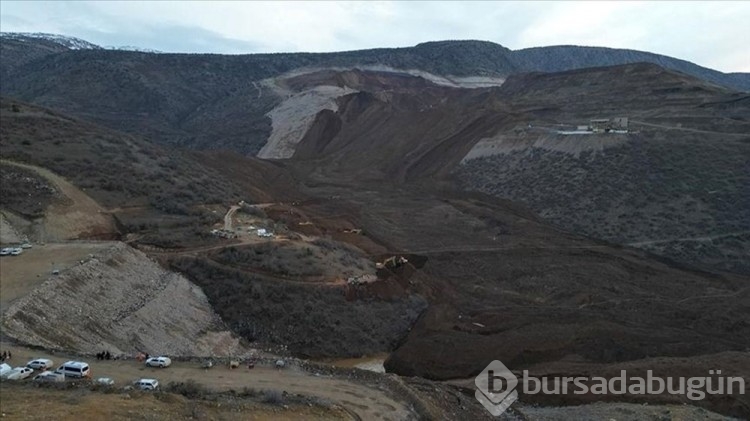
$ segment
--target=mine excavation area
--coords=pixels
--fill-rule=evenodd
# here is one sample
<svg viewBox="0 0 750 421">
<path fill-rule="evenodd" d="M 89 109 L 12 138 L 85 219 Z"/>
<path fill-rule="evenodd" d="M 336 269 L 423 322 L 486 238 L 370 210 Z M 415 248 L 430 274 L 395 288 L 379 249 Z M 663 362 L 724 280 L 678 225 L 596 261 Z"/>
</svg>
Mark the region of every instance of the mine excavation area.
<svg viewBox="0 0 750 421">
<path fill-rule="evenodd" d="M 750 103 L 746 92 L 651 63 L 629 63 L 550 72 L 522 71 L 518 61 L 511 70 L 459 70 L 424 64 L 446 56 L 445 66 L 507 51 L 493 44 L 445 42 L 404 49 L 335 55 L 200 56 L 101 51 L 33 51 L 40 56 L 18 68 L 1 60 L 12 87 L 2 87 L 0 106 L 0 351 L 10 351 L 12 368 L 38 358 L 54 360 L 50 372 L 69 359 L 90 364 L 92 378 L 45 383 L 30 378 L 0 380 L 2 411 L 10 419 L 44 419 L 51 411 L 62 419 L 498 419 L 512 420 L 613 419 L 741 419 L 750 416 L 747 394 L 710 395 L 698 402 L 676 394 L 566 395 L 523 394 L 503 416 L 495 418 L 475 399 L 475 378 L 492 360 L 500 360 L 519 378 L 525 369 L 535 377 L 600 376 L 612 380 L 623 370 L 641 375 L 649 369 L 664 377 L 702 376 L 720 367 L 726 376 L 750 377 L 749 187 Z M 137 379 L 158 379 L 160 391 L 132 390 Z M 166 368 L 146 367 L 145 355 L 172 358 Z M 121 92 L 108 102 L 84 93 L 84 85 L 99 92 Z M 8 57 L 34 45 L 2 41 Z M 99 377 L 113 378 L 114 385 L 97 384 Z M 162 86 L 155 74 L 175 79 Z"/>
</svg>

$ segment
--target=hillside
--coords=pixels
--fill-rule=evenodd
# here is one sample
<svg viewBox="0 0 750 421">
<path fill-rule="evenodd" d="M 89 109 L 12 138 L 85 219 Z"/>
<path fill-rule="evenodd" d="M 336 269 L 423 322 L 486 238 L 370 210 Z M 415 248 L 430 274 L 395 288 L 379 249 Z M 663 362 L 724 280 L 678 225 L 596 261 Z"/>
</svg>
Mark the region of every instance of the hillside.
<svg viewBox="0 0 750 421">
<path fill-rule="evenodd" d="M 200 155 L 195 153 L 175 150 L 152 144 L 136 136 L 121 133 L 36 106 L 2 98 L 0 102 L 0 147 L 4 159 L 43 167 L 69 180 L 115 217 L 121 235 L 136 233 L 140 242 L 171 247 L 191 243 L 208 241 L 205 227 L 219 221 L 220 217 L 205 206 L 235 203 L 240 200 L 267 201 L 295 193 L 282 169 L 267 163 L 239 157 L 232 153 Z M 33 193 L 26 184 L 3 185 L 4 193 L 15 196 Z M 42 209 L 12 209 L 22 214 L 30 212 L 38 214 Z"/>
<path fill-rule="evenodd" d="M 271 120 L 267 114 L 284 99 L 264 82 L 299 68 L 364 68 L 404 72 L 408 70 L 430 79 L 448 78 L 457 82 L 482 86 L 488 77 L 495 84 L 511 75 L 532 71 L 552 71 L 646 61 L 739 90 L 750 90 L 750 77 L 745 74 L 724 74 L 683 61 L 653 54 L 624 50 L 578 47 L 545 47 L 538 49 L 513 51 L 491 42 L 475 41 L 447 41 L 426 43 L 407 48 L 362 50 L 334 53 L 293 53 L 244 55 L 164 54 L 98 49 L 70 49 L 46 39 L 4 35 L 0 40 L 0 73 L 3 77 L 0 94 L 45 106 L 122 131 L 147 137 L 158 143 L 202 149 L 229 149 L 253 156 L 261 150 L 271 133 Z"/>
<path fill-rule="evenodd" d="M 745 257 L 750 249 L 749 201 L 745 186 L 750 184 L 746 168 L 750 153 L 750 105 L 747 95 L 729 93 L 711 85 L 652 66 L 638 65 L 525 76 L 511 79 L 499 90 L 511 101 L 513 109 L 536 109 L 526 122 L 532 127 L 517 126 L 514 130 L 500 131 L 475 146 L 455 172 L 464 187 L 526 203 L 541 216 L 564 229 L 620 244 L 630 244 L 679 261 L 701 265 L 705 268 L 750 274 Z M 558 125 L 574 126 L 600 116 L 630 116 L 631 133 L 626 135 L 559 135 L 554 132 Z"/>
<path fill-rule="evenodd" d="M 350 221 L 394 254 L 406 255 L 413 263 L 393 272 L 402 285 L 426 298 L 430 304 L 385 364 L 387 370 L 403 375 L 436 379 L 471 378 L 493 359 L 507 361 L 516 369 L 527 368 L 531 370 L 568 358 L 581 363 L 566 373 L 585 369 L 597 371 L 616 362 L 637 361 L 658 355 L 688 362 L 730 349 L 740 351 L 748 347 L 745 338 L 748 288 L 745 278 L 727 275 L 715 275 L 654 259 L 653 255 L 602 243 L 556 230 L 509 202 L 456 191 L 437 190 L 426 185 L 404 187 L 356 183 L 352 186 L 319 184 L 308 192 L 319 197 L 334 197 L 327 203 L 301 206 L 304 212 L 329 210 L 332 221 Z M 665 364 L 664 371 L 676 376 L 686 372 L 683 365 Z M 720 408 L 723 404 L 719 399 L 703 407 Z M 747 366 L 730 365 L 745 373 Z"/>
<path fill-rule="evenodd" d="M 181 276 L 168 272 L 139 252 L 124 245 L 116 243 L 109 247 L 91 254 L 83 263 L 72 267 L 49 279 L 28 295 L 19 299 L 6 308 L 2 317 L 3 332 L 27 344 L 90 354 L 93 350 L 108 349 L 114 354 L 133 354 L 139 351 L 172 355 L 201 356 L 239 354 L 243 351 L 237 339 L 229 334 L 201 291 Z M 49 324 L 49 320 L 64 320 L 65 324 Z"/>
<path fill-rule="evenodd" d="M 293 165 L 307 177 L 327 183 L 434 183 L 454 176 L 464 189 L 476 190 L 525 203 L 544 218 L 565 229 L 620 244 L 631 244 L 685 263 L 697 264 L 706 269 L 750 273 L 743 257 L 748 252 L 748 201 L 743 186 L 749 183 L 744 167 L 750 153 L 747 147 L 750 119 L 747 96 L 653 65 L 637 64 L 554 73 L 511 76 L 501 88 L 461 89 L 430 84 L 415 88 L 407 81 L 391 78 L 392 87 L 385 96 L 372 89 L 340 96 L 335 110 L 327 109 L 318 113 L 305 136 L 294 146 Z M 587 123 L 595 117 L 629 116 L 633 133 L 593 135 L 558 135 L 555 130 Z"/>
<path fill-rule="evenodd" d="M 744 73 L 723 73 L 680 59 L 642 51 L 596 47 L 573 46 L 572 45 L 529 48 L 513 51 L 513 61 L 517 67 L 525 71 L 558 72 L 593 67 L 598 67 L 637 63 L 650 63 L 726 87 L 746 92 L 750 90 L 750 74 Z"/>
</svg>

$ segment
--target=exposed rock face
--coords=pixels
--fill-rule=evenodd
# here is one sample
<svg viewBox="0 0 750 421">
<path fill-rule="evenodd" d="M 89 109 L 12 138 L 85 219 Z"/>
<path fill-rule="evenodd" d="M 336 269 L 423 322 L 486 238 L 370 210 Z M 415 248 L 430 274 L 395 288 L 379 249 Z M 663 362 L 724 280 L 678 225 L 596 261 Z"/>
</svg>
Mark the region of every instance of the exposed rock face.
<svg viewBox="0 0 750 421">
<path fill-rule="evenodd" d="M 85 352 L 96 352 L 105 349 L 117 354 L 143 351 L 156 354 L 195 356 L 236 354 L 241 352 L 240 342 L 224 329 L 223 324 L 210 306 L 202 290 L 178 274 L 165 270 L 142 253 L 123 244 L 119 243 L 47 281 L 35 291 L 12 305 L 3 317 L 2 324 L 7 334 L 29 344 Z"/>
</svg>

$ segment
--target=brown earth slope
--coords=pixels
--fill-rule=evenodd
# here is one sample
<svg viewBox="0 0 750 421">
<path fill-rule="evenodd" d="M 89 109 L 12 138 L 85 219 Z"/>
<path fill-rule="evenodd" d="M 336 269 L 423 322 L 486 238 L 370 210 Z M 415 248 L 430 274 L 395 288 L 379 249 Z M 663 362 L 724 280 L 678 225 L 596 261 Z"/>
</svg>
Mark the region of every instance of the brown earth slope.
<svg viewBox="0 0 750 421">
<path fill-rule="evenodd" d="M 339 99 L 339 110 L 321 112 L 290 163 L 313 196 L 338 198 L 343 209 L 357 209 L 344 215 L 392 251 L 427 257 L 412 288 L 428 298 L 431 305 L 386 364 L 387 369 L 403 374 L 437 378 L 469 377 L 497 358 L 516 368 L 569 358 L 580 359 L 587 364 L 634 361 L 653 356 L 691 357 L 731 350 L 745 352 L 750 344 L 744 339 L 750 331 L 749 282 L 745 276 L 712 273 L 639 251 L 570 234 L 547 225 L 530 212 L 488 196 L 467 194 L 451 187 L 449 175 L 478 141 L 532 125 L 569 124 L 601 115 L 630 115 L 643 120 L 659 114 L 665 122 L 697 113 L 695 130 L 725 132 L 724 140 L 706 140 L 705 151 L 718 159 L 728 151 L 745 157 L 741 135 L 746 125 L 742 119 L 719 123 L 721 112 L 700 105 L 725 101 L 738 95 L 647 64 L 546 75 L 533 75 L 508 82 L 507 87 L 466 91 L 438 88 L 424 90 L 424 104 L 418 103 L 408 88 L 390 93 L 387 98 L 361 91 Z M 670 128 L 640 132 L 641 142 L 658 141 Z M 566 183 L 566 174 L 545 169 L 552 183 Z M 694 164 L 675 155 L 673 164 L 688 173 Z M 509 187 L 533 189 L 516 178 Z M 748 411 L 746 402 L 731 410 L 737 415 Z M 741 199 L 732 208 L 741 215 L 745 210 Z M 735 167 L 728 183 L 737 190 Z M 700 255 L 689 255 L 685 261 L 701 262 Z M 643 182 L 636 189 L 647 192 L 650 184 Z M 691 215 L 691 209 L 680 209 L 681 215 Z M 606 153 L 611 146 L 598 144 Z M 707 211 L 721 219 L 717 210 Z"/>
<path fill-rule="evenodd" d="M 746 96 L 653 65 L 639 64 L 550 74 L 513 75 L 502 87 L 470 90 L 434 86 L 417 89 L 394 80 L 394 88 L 387 93 L 363 91 L 340 97 L 338 111 L 323 110 L 296 149 L 294 163 L 307 177 L 326 183 L 367 183 L 438 182 L 453 174 L 464 189 L 476 190 L 525 203 L 542 216 L 561 228 L 619 244 L 632 244 L 684 263 L 697 264 L 706 269 L 747 273 L 749 215 L 747 167 L 750 112 Z M 590 118 L 630 117 L 631 133 L 567 136 L 555 134 L 557 129 L 589 123 Z"/>
</svg>

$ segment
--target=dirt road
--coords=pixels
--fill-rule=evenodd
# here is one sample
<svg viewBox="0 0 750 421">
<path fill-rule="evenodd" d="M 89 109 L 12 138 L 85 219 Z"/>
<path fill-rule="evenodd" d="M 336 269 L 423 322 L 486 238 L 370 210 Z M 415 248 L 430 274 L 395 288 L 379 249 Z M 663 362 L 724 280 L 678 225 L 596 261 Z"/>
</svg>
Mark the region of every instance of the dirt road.
<svg viewBox="0 0 750 421">
<path fill-rule="evenodd" d="M 354 381 L 321 375 L 317 376 L 299 369 L 291 368 L 280 370 L 265 366 L 258 366 L 251 370 L 244 366 L 231 370 L 224 366 L 218 366 L 208 370 L 201 369 L 199 363 L 181 362 L 173 362 L 172 366 L 164 369 L 150 368 L 134 360 L 101 361 L 86 359 L 91 366 L 93 377 L 110 377 L 115 379 L 117 386 L 121 387 L 131 383 L 139 378 L 154 378 L 164 385 L 170 382 L 182 382 L 191 379 L 215 391 L 240 390 L 245 387 L 257 389 L 279 390 L 302 395 L 319 397 L 338 404 L 364 420 L 401 420 L 417 418 L 406 403 L 398 401 L 381 390 Z M 71 355 L 34 351 L 23 347 L 0 343 L 0 349 L 12 351 L 13 358 L 11 362 L 13 366 L 22 365 L 33 358 L 48 358 L 53 360 L 56 365 L 71 359 L 81 360 Z"/>
<path fill-rule="evenodd" d="M 225 214 L 224 221 L 224 230 L 228 231 L 232 231 L 232 218 L 233 216 L 240 207 L 241 206 L 233 205 L 235 206 L 231 206 L 227 213 Z"/>
</svg>

